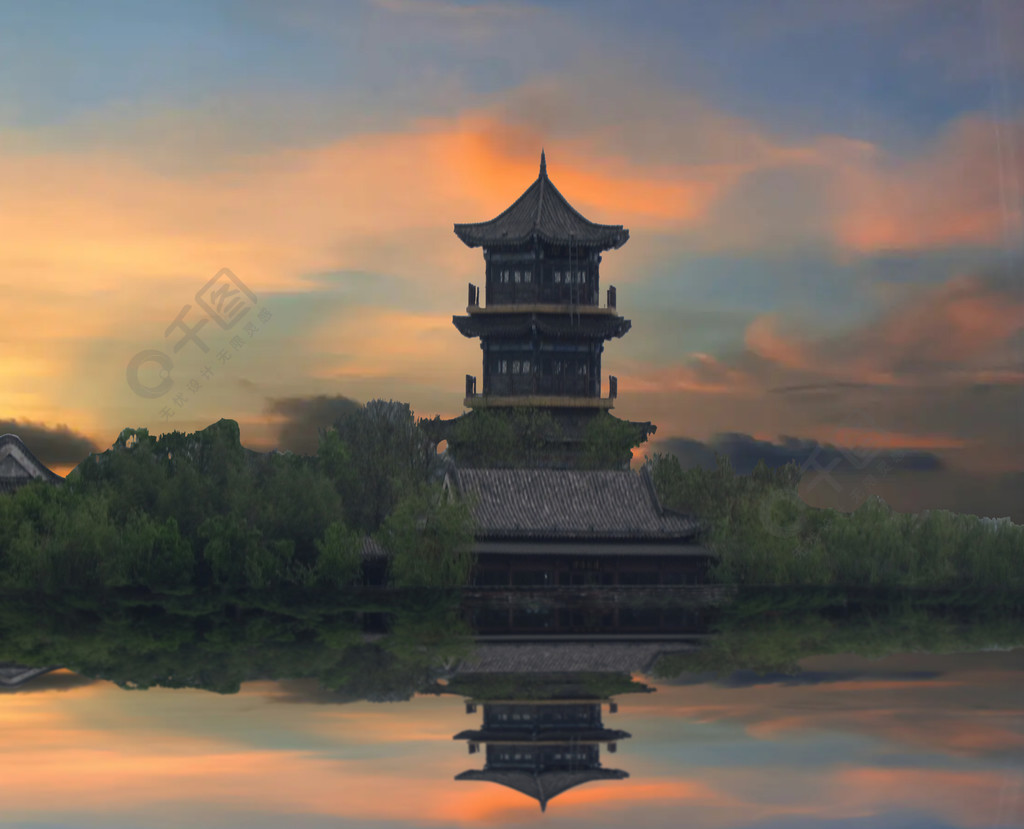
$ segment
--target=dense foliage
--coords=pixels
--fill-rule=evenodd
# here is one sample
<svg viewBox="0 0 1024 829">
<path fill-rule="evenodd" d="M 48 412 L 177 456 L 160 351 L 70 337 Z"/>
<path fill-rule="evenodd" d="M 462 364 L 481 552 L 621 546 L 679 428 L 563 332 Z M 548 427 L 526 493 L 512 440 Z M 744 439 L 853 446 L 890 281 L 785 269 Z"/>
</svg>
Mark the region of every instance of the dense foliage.
<svg viewBox="0 0 1024 829">
<path fill-rule="evenodd" d="M 548 411 L 525 407 L 512 410 L 481 410 L 469 412 L 458 420 L 449 441 L 449 452 L 457 462 L 486 467 L 513 468 L 543 465 L 552 448 L 561 444 L 565 437 L 562 429 Z"/>
<path fill-rule="evenodd" d="M 473 670 L 473 629 L 466 623 L 468 607 L 460 591 L 403 590 L 389 594 L 296 588 L 226 590 L 218 594 L 192 589 L 163 594 L 131 588 L 86 595 L 79 590 L 56 595 L 0 594 L 0 661 L 37 666 L 62 666 L 88 677 L 110 680 L 128 689 L 181 686 L 231 694 L 252 680 L 312 680 L 324 691 L 316 698 L 333 702 L 403 700 L 417 693 L 459 694 L 475 699 L 538 699 L 606 697 L 651 690 L 609 661 L 604 672 L 527 673 L 481 673 Z M 668 679 L 684 673 L 796 673 L 800 660 L 820 654 L 853 653 L 876 658 L 890 653 L 971 651 L 1024 646 L 1024 593 L 966 591 L 946 592 L 815 589 L 741 589 L 689 609 L 700 610 L 701 647 L 667 641 L 652 675 Z M 608 655 L 622 652 L 613 642 Z M 529 612 L 528 598 L 520 608 Z"/>
<path fill-rule="evenodd" d="M 810 507 L 796 494 L 801 472 L 794 463 L 770 471 L 762 461 L 749 476 L 735 475 L 727 458 L 718 456 L 716 470 L 682 469 L 675 456 L 655 455 L 648 464 L 660 498 L 666 506 L 699 515 L 709 521 L 708 544 L 719 558 L 712 575 L 720 583 L 776 585 L 842 585 L 926 588 L 970 587 L 983 588 L 1024 587 L 1024 527 L 1013 525 L 990 527 L 977 517 L 939 510 L 916 514 L 895 513 L 879 498 L 870 498 L 851 514 Z"/>
<path fill-rule="evenodd" d="M 316 457 L 274 452 L 262 455 L 242 448 L 237 423 L 225 419 L 196 434 L 169 433 L 156 438 L 143 429 L 125 429 L 109 451 L 88 457 L 60 487 L 35 482 L 0 500 L 0 587 L 51 591 L 67 587 L 96 589 L 135 585 L 155 589 L 265 587 L 277 585 L 348 587 L 361 581 L 362 551 L 367 537 L 384 535 L 396 542 L 391 565 L 405 585 L 460 583 L 471 564 L 469 512 L 444 501 L 437 475 L 439 462 L 429 441 L 420 433 L 407 404 L 375 401 L 343 416 L 333 428 L 323 433 Z M 409 522 L 424 521 L 423 545 L 413 536 L 420 526 Z"/>
<path fill-rule="evenodd" d="M 628 465 L 632 450 L 642 444 L 645 438 L 638 428 L 603 411 L 586 420 L 585 425 L 567 426 L 558 422 L 546 408 L 521 407 L 513 409 L 475 410 L 458 419 L 449 438 L 449 452 L 456 462 L 474 466 L 504 468 L 521 468 L 559 466 L 576 466 L 593 469 L 621 469 Z"/>
</svg>

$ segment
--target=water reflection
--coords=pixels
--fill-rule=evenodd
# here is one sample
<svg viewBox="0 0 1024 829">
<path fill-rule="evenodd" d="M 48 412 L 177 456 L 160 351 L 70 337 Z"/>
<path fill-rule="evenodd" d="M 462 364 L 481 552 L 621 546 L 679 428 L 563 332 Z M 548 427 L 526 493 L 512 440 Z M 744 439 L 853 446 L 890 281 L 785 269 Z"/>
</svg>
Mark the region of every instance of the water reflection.
<svg viewBox="0 0 1024 829">
<path fill-rule="evenodd" d="M 630 776 L 624 770 L 603 768 L 600 757 L 602 745 L 612 754 L 616 751 L 618 742 L 632 736 L 625 731 L 606 728 L 602 721 L 602 704 L 607 701 L 610 711 L 616 710 L 616 703 L 596 698 L 561 698 L 553 688 L 550 698 L 531 700 L 480 700 L 484 719 L 479 729 L 461 731 L 454 738 L 467 741 L 469 755 L 477 754 L 483 747 L 486 762 L 483 769 L 468 770 L 456 775 L 455 780 L 485 781 L 509 787 L 537 800 L 544 812 L 549 800 L 570 789 L 592 781 L 621 780 Z M 479 701 L 473 700 L 466 703 L 467 713 L 476 713 Z"/>
<path fill-rule="evenodd" d="M 747 598 L 717 609 L 699 634 L 691 630 L 574 632 L 565 625 L 528 635 L 516 626 L 473 631 L 463 602 L 409 605 L 399 619 L 386 609 L 257 607 L 258 602 L 154 607 L 135 598 L 101 612 L 92 605 L 18 626 L 7 602 L 0 607 L 0 660 L 35 652 L 51 666 L 56 655 L 73 656 L 79 676 L 59 671 L 32 676 L 11 664 L 0 665 L 0 676 L 16 684 L 0 695 L 0 825 L 325 827 L 339 825 L 528 825 L 541 819 L 567 826 L 677 826 L 683 809 L 691 826 L 885 828 L 1024 826 L 1023 650 L 979 651 L 1021 643 L 1019 605 L 990 597 L 983 605 L 903 599 L 859 607 L 852 601 Z M 549 611 L 536 605 L 519 609 L 541 617 Z"/>
</svg>

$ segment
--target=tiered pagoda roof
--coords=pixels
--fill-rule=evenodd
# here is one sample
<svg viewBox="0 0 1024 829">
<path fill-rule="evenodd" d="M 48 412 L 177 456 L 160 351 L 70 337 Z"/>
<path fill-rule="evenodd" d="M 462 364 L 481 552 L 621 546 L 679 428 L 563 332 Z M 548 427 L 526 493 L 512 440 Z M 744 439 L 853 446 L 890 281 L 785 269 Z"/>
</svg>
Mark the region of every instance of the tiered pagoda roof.
<svg viewBox="0 0 1024 829">
<path fill-rule="evenodd" d="M 573 787 L 596 780 L 610 780 L 625 779 L 630 776 L 627 772 L 615 769 L 591 768 L 579 771 L 559 770 L 549 770 L 541 772 L 506 770 L 474 770 L 466 771 L 456 776 L 455 780 L 474 780 L 491 782 L 506 786 L 529 796 L 539 801 L 542 811 L 546 811 L 546 807 L 549 800 Z"/>
<path fill-rule="evenodd" d="M 539 177 L 513 204 L 494 219 L 485 222 L 454 224 L 454 232 L 469 247 L 487 247 L 512 246 L 528 243 L 535 237 L 552 244 L 565 245 L 573 244 L 598 250 L 617 249 L 629 239 L 629 232 L 621 225 L 605 225 L 592 222 L 572 207 L 547 176 L 545 156 L 542 150 Z"/>
</svg>

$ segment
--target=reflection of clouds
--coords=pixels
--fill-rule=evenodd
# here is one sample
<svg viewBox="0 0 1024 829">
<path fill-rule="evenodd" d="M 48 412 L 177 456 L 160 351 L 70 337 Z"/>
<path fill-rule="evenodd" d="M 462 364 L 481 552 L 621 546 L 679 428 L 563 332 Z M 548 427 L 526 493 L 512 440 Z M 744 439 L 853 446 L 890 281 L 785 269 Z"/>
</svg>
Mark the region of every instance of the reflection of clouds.
<svg viewBox="0 0 1024 829">
<path fill-rule="evenodd" d="M 891 658 L 878 662 L 838 657 L 808 661 L 808 681 L 740 675 L 725 684 L 659 685 L 658 693 L 621 698 L 615 725 L 630 730 L 635 738 L 620 747 L 620 764 L 631 772 L 630 780 L 567 791 L 552 804 L 547 817 L 573 826 L 619 827 L 641 819 L 644 826 L 677 828 L 682 809 L 691 825 L 708 827 L 859 826 L 867 827 L 984 826 L 1002 797 L 1005 826 L 1019 818 L 1008 792 L 1007 770 L 993 770 L 990 759 L 1022 757 L 1018 673 L 1024 666 L 1018 653 Z M 364 824 L 521 826 L 536 821 L 536 805 L 516 792 L 493 786 L 462 786 L 451 779 L 465 768 L 464 748 L 450 738 L 467 723 L 458 697 L 416 697 L 406 704 L 338 703 L 308 681 L 246 683 L 238 695 L 221 697 L 194 691 L 125 692 L 100 682 L 60 694 L 8 695 L 0 709 L 0 763 L 5 775 L 0 807 L 7 820 L 54 823 L 60 814 L 74 814 L 74 825 L 136 826 L 158 811 L 163 825 L 276 826 L 325 827 L 332 821 Z"/>
<path fill-rule="evenodd" d="M 809 669 L 807 681 L 778 675 L 757 676 L 744 671 L 707 684 L 693 684 L 685 677 L 671 690 L 676 714 L 699 723 L 733 723 L 758 740 L 783 741 L 814 735 L 841 734 L 870 739 L 875 746 L 887 746 L 901 754 L 900 764 L 917 762 L 915 752 L 925 752 L 950 762 L 972 758 L 1015 758 L 1024 762 L 1024 708 L 1018 690 L 1019 671 L 1024 667 L 1017 653 L 973 654 L 945 657 L 914 656 L 892 657 L 873 663 L 854 657 L 833 657 L 804 660 Z M 846 663 L 845 671 L 831 668 Z"/>
<path fill-rule="evenodd" d="M 723 675 L 716 673 L 684 673 L 680 677 L 658 683 L 665 685 L 684 685 L 713 684 L 727 688 L 739 688 L 775 684 L 788 686 L 815 685 L 830 683 L 861 683 L 860 687 L 868 687 L 868 683 L 889 682 L 902 683 L 929 682 L 943 676 L 939 671 L 890 672 L 856 671 L 802 671 L 796 674 L 768 673 L 763 674 L 748 670 L 739 670 Z"/>
</svg>

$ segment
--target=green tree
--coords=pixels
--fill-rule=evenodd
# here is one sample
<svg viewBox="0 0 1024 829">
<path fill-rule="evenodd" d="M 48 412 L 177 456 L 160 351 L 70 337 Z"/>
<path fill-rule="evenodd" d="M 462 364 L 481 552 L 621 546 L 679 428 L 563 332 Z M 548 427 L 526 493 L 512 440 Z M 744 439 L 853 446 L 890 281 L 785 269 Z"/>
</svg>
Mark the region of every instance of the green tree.
<svg viewBox="0 0 1024 829">
<path fill-rule="evenodd" d="M 472 551 L 473 527 L 469 507 L 464 501 L 452 499 L 438 486 L 424 486 L 406 496 L 396 507 L 384 523 L 378 536 L 380 542 L 391 556 L 390 567 L 391 583 L 397 587 L 453 587 L 467 585 L 474 561 Z"/>
<path fill-rule="evenodd" d="M 457 462 L 494 468 L 518 468 L 542 465 L 553 452 L 560 450 L 564 437 L 563 430 L 547 410 L 530 407 L 519 407 L 512 409 L 504 409 L 473 411 L 456 422 L 449 444 L 449 451 Z"/>
<path fill-rule="evenodd" d="M 361 408 L 347 413 L 337 420 L 333 428 L 336 438 L 329 431 L 322 435 L 318 456 L 322 467 L 331 477 L 340 495 L 349 526 L 365 533 L 375 532 L 402 498 L 417 487 L 429 481 L 438 468 L 439 462 L 432 441 L 418 426 L 408 404 L 374 399 Z"/>
<path fill-rule="evenodd" d="M 628 422 L 618 419 L 605 411 L 590 419 L 584 430 L 582 457 L 582 462 L 585 468 L 596 469 L 614 469 L 627 468 L 632 457 L 632 450 L 644 443 L 644 437 L 638 428 Z"/>
<path fill-rule="evenodd" d="M 340 522 L 333 522 L 326 528 L 323 538 L 316 541 L 316 547 L 318 555 L 312 580 L 318 584 L 330 587 L 350 587 L 359 579 L 361 568 L 361 539 L 358 533 L 346 527 Z"/>
</svg>

